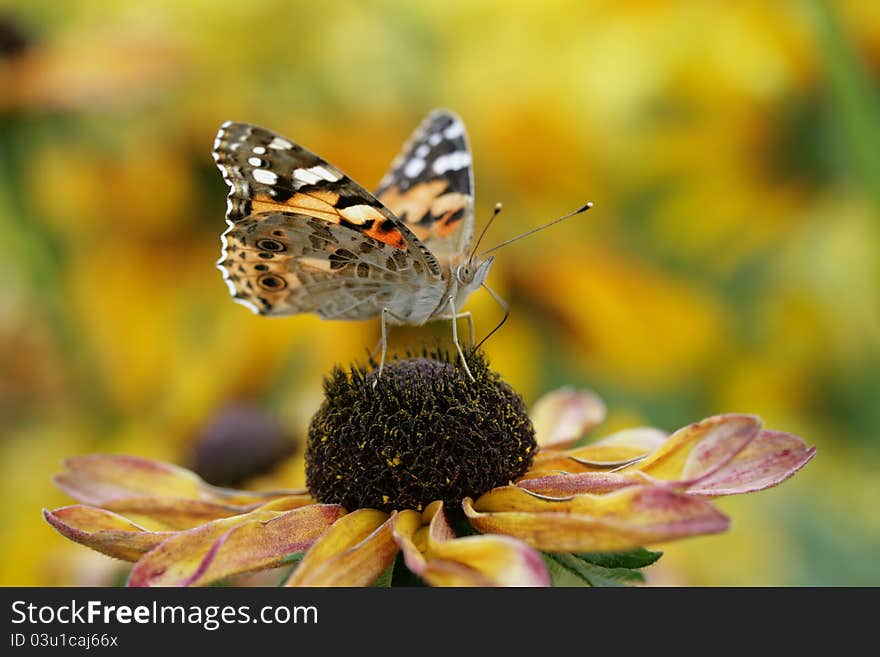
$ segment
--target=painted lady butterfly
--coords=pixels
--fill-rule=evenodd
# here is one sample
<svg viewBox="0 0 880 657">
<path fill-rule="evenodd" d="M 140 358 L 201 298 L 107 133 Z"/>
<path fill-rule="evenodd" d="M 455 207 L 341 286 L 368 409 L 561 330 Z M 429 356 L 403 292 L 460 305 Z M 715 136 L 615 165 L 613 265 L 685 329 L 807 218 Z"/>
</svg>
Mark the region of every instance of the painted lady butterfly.
<svg viewBox="0 0 880 657">
<path fill-rule="evenodd" d="M 447 110 L 435 110 L 417 127 L 373 195 L 317 155 L 269 130 L 244 123 L 225 122 L 214 142 L 213 157 L 230 188 L 222 253 L 218 265 L 234 299 L 256 313 L 274 316 L 313 312 L 324 319 L 360 320 L 380 316 L 382 343 L 379 374 L 386 358 L 388 323 L 419 325 L 435 319 L 453 319 L 453 340 L 467 370 L 457 331 L 457 319 L 471 315 L 459 311 L 470 294 L 484 284 L 494 258 L 469 254 L 474 231 L 472 160 L 462 120 Z"/>
</svg>

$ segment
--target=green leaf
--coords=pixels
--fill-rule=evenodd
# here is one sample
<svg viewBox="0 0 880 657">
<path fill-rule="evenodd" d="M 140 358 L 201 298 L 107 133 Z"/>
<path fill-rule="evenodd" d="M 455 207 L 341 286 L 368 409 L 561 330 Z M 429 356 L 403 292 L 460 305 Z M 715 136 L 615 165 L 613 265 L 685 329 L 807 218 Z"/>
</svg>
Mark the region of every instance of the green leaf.
<svg viewBox="0 0 880 657">
<path fill-rule="evenodd" d="M 565 567 L 551 555 L 547 554 L 542 554 L 543 559 L 551 577 L 553 587 L 585 587 L 590 586 L 589 582 Z"/>
<path fill-rule="evenodd" d="M 663 552 L 653 551 L 642 548 L 638 548 L 633 550 L 618 552 L 590 553 L 582 553 L 573 555 L 580 559 L 595 565 L 607 568 L 617 568 L 634 569 L 643 568 L 654 563 L 662 556 Z"/>
<path fill-rule="evenodd" d="M 595 587 L 618 587 L 644 583 L 644 577 L 641 572 L 628 568 L 606 567 L 587 562 L 575 555 L 571 554 L 554 553 L 546 555 L 553 583 L 558 586 L 577 586 L 572 578 L 578 578 L 587 585 Z M 561 574 L 560 569 L 568 572 Z M 561 582 L 567 582 L 557 584 L 557 579 Z"/>
</svg>

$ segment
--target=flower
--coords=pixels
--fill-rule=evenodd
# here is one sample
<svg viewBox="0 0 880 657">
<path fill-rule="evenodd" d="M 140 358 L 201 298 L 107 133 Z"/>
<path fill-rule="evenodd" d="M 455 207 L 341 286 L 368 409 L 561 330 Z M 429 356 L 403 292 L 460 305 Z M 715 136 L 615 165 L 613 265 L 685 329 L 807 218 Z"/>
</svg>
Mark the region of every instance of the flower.
<svg viewBox="0 0 880 657">
<path fill-rule="evenodd" d="M 763 429 L 758 417 L 738 414 L 716 415 L 668 435 L 650 427 L 623 431 L 582 447 L 570 447 L 604 419 L 604 405 L 595 394 L 566 388 L 539 399 L 529 417 L 519 396 L 475 353 L 468 360 L 476 381 L 471 383 L 455 360 L 441 353 L 390 363 L 375 387 L 375 371 L 336 369 L 325 383 L 325 401 L 312 422 L 306 459 L 308 490 L 249 492 L 215 487 L 179 467 L 131 456 L 93 455 L 70 458 L 55 483 L 81 503 L 44 512 L 45 519 L 64 536 L 113 557 L 135 562 L 128 581 L 130 586 L 203 585 L 246 572 L 297 563 L 285 586 L 361 586 L 403 577 L 407 570 L 429 584 L 445 586 L 548 585 L 564 570 L 588 581 L 601 564 L 625 562 L 642 566 L 658 558 L 655 552 L 632 552 L 616 561 L 614 554 L 665 541 L 727 530 L 728 520 L 707 498 L 764 489 L 788 478 L 816 454 L 794 435 Z"/>
</svg>

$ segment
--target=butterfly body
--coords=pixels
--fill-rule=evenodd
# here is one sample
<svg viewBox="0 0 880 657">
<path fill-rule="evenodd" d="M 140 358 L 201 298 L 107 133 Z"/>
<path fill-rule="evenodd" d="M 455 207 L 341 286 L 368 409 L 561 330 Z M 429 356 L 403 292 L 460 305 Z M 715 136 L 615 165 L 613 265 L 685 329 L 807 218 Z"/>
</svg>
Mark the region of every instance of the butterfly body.
<svg viewBox="0 0 880 657">
<path fill-rule="evenodd" d="M 430 320 L 459 316 L 459 308 L 484 281 L 493 260 L 476 261 L 468 253 L 474 233 L 471 157 L 462 120 L 446 110 L 435 110 L 416 129 L 373 195 L 330 163 L 275 132 L 246 123 L 224 122 L 215 140 L 213 156 L 230 189 L 226 217 L 229 227 L 223 235 L 223 249 L 218 265 L 234 299 L 257 313 L 273 316 L 312 313 L 324 319 L 357 320 L 381 317 L 384 339 L 386 323 L 421 325 Z"/>
</svg>

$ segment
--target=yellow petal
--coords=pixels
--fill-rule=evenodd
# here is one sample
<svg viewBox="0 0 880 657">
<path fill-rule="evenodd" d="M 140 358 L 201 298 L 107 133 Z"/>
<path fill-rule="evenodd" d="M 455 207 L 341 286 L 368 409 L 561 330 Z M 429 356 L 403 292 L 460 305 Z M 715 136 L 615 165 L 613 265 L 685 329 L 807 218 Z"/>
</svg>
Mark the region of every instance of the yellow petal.
<svg viewBox="0 0 880 657">
<path fill-rule="evenodd" d="M 604 420 L 606 413 L 605 403 L 593 392 L 568 388 L 563 388 L 542 396 L 534 405 L 530 413 L 538 444 L 543 447 L 563 448 L 576 442 Z"/>
<path fill-rule="evenodd" d="M 75 505 L 43 512 L 44 518 L 60 533 L 67 538 L 109 556 L 128 561 L 135 561 L 172 535 L 166 532 L 151 532 L 114 513 L 98 508 L 81 505 Z"/>
<path fill-rule="evenodd" d="M 419 513 L 411 510 L 403 510 L 391 518 L 392 536 L 398 546 L 403 553 L 405 564 L 410 571 L 417 575 L 421 575 L 426 567 L 426 560 L 419 545 L 422 541 L 417 542 L 416 537 L 417 532 L 422 526 L 422 519 Z"/>
<path fill-rule="evenodd" d="M 315 504 L 283 512 L 260 509 L 244 515 L 213 521 L 196 528 L 175 534 L 143 557 L 133 568 L 129 581 L 129 586 L 179 586 L 204 585 L 233 574 L 278 566 L 291 554 L 307 550 L 333 523 L 345 514 L 345 509 L 336 505 Z"/>
<path fill-rule="evenodd" d="M 599 471 L 608 469 L 594 465 L 590 465 L 584 462 L 580 462 L 570 457 L 569 452 L 549 449 L 541 449 L 535 456 L 532 464 L 525 476 L 526 478 L 531 477 L 534 473 L 538 473 L 542 476 L 555 473 L 574 473 Z"/>
<path fill-rule="evenodd" d="M 520 538 L 539 550 L 554 552 L 618 551 L 689 536 L 724 531 L 728 525 L 728 519 L 708 503 L 700 499 L 655 486 L 633 486 L 603 495 L 583 494 L 560 500 L 542 499 L 514 485 L 492 490 L 473 503 L 469 498 L 464 501 L 463 508 L 472 525 L 484 533 L 505 534 Z"/>
<path fill-rule="evenodd" d="M 374 582 L 393 562 L 398 549 L 392 534 L 392 523 L 387 514 L 373 509 L 359 509 L 341 518 L 313 545 L 285 585 L 290 586 L 365 586 Z"/>
<path fill-rule="evenodd" d="M 485 535 L 452 539 L 432 546 L 431 555 L 422 578 L 434 586 L 550 586 L 548 571 L 539 553 L 521 541 L 509 536 Z M 462 568 L 449 568 L 449 563 L 457 564 Z"/>
<path fill-rule="evenodd" d="M 656 451 L 645 459 L 626 468 L 622 471 L 639 470 L 657 479 L 683 482 L 697 479 L 708 475 L 724 465 L 757 436 L 761 429 L 760 419 L 752 415 L 729 414 L 711 417 L 678 430 Z"/>
<path fill-rule="evenodd" d="M 603 468 L 622 466 L 646 457 L 655 451 L 666 442 L 667 438 L 666 434 L 660 430 L 648 427 L 639 427 L 618 432 L 610 435 L 596 442 L 583 447 L 566 451 L 567 455 L 585 465 L 591 465 Z"/>
</svg>

